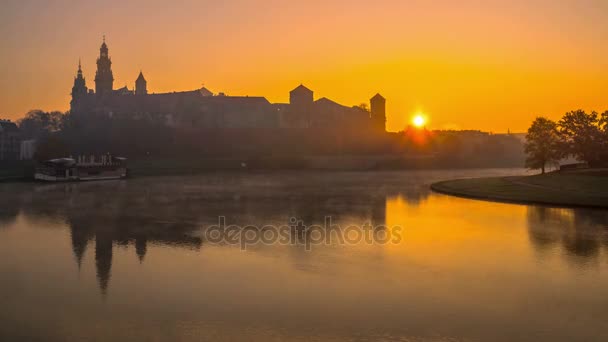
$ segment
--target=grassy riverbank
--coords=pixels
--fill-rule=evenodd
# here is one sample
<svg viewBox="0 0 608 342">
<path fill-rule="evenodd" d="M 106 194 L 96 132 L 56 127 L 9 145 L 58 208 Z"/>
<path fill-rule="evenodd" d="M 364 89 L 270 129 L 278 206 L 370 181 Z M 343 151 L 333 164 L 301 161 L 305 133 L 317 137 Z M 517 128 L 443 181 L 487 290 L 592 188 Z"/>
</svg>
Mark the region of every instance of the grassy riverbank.
<svg viewBox="0 0 608 342">
<path fill-rule="evenodd" d="M 510 202 L 543 204 L 547 205 L 593 207 L 608 208 L 608 170 L 587 170 L 587 171 L 562 173 L 556 172 L 542 175 L 468 179 L 453 180 L 440 182 L 430 185 L 434 191 L 457 196 L 488 200 Z"/>
</svg>

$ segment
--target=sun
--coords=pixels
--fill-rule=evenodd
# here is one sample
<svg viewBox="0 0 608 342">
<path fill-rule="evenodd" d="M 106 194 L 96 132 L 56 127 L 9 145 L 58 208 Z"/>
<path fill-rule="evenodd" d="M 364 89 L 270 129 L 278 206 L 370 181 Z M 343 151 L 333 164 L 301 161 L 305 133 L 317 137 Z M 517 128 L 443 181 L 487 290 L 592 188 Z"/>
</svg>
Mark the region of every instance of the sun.
<svg viewBox="0 0 608 342">
<path fill-rule="evenodd" d="M 424 127 L 427 121 L 425 116 L 421 113 L 418 113 L 413 117 L 412 122 L 414 126 L 419 128 Z"/>
</svg>

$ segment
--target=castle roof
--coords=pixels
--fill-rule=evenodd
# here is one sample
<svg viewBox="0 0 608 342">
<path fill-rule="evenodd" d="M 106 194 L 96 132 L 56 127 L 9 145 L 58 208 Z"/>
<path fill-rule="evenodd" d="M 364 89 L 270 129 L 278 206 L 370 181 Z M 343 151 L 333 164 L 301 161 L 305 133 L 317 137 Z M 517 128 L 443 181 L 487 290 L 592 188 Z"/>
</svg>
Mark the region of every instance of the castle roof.
<svg viewBox="0 0 608 342">
<path fill-rule="evenodd" d="M 349 108 L 325 97 L 324 97 L 315 101 L 315 104 L 325 106 L 339 108 Z"/>
<path fill-rule="evenodd" d="M 313 91 L 306 87 L 302 84 L 300 84 L 300 85 L 291 91 L 290 93 L 313 93 Z"/>
<path fill-rule="evenodd" d="M 130 90 L 123 88 L 114 92 L 114 96 L 105 99 L 105 106 L 113 108 L 115 112 L 122 112 L 127 113 L 131 112 L 172 113 L 178 112 L 190 108 L 198 110 L 202 108 L 206 111 L 214 112 L 214 111 L 226 113 L 246 113 L 252 109 L 256 110 L 268 106 L 270 109 L 270 103 L 265 97 L 237 96 L 206 96 L 201 93 L 201 89 L 188 91 L 164 93 L 149 94 L 145 96 L 117 96 L 120 94 L 133 94 Z"/>
<path fill-rule="evenodd" d="M 233 105 L 239 106 L 258 105 L 270 105 L 270 103 L 265 97 L 247 96 L 214 96 L 212 97 L 205 97 L 205 100 L 211 103 L 223 104 L 228 106 Z"/>
<path fill-rule="evenodd" d="M 371 98 L 371 100 L 385 100 L 385 98 L 381 95 L 378 93 L 376 95 Z"/>
<path fill-rule="evenodd" d="M 212 92 L 205 87 L 202 87 L 199 91 L 202 96 L 212 96 L 214 95 L 213 92 Z"/>
<path fill-rule="evenodd" d="M 314 102 L 316 112 L 323 115 L 337 115 L 343 117 L 348 117 L 352 116 L 363 117 L 367 115 L 367 111 L 357 107 L 348 107 L 338 103 L 334 101 L 324 97 L 324 98 L 319 99 Z"/>
<path fill-rule="evenodd" d="M 136 82 L 145 81 L 146 81 L 143 75 L 142 71 L 140 71 L 138 78 L 137 77 Z"/>
</svg>

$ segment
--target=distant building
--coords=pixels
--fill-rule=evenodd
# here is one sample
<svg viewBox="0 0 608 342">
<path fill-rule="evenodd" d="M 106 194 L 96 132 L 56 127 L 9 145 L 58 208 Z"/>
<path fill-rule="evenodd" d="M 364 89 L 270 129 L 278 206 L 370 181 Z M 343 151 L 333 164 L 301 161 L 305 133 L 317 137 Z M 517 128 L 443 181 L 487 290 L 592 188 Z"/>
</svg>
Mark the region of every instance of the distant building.
<svg viewBox="0 0 608 342">
<path fill-rule="evenodd" d="M 162 122 L 169 126 L 179 127 L 220 129 L 227 128 L 306 128 L 335 130 L 356 129 L 357 131 L 384 132 L 386 118 L 384 98 L 378 94 L 371 99 L 371 113 L 362 108 L 344 106 L 325 98 L 314 101 L 314 92 L 303 85 L 298 86 L 290 92 L 290 102 L 286 104 L 273 104 L 263 97 L 215 95 L 205 87 L 190 91 L 163 93 L 150 93 L 142 70 L 135 81 L 135 89 L 131 90 L 126 87 L 113 89 L 114 78 L 111 67 L 112 63 L 104 36 L 97 62 L 97 69 L 95 77 L 95 91 L 87 88 L 80 61 L 72 90 L 71 111 L 76 114 L 84 114 L 126 115 L 136 118 L 146 118 Z"/>
<path fill-rule="evenodd" d="M 0 120 L 0 161 L 13 160 L 19 160 L 20 150 L 21 136 L 20 131 L 17 125 L 9 120 Z"/>
</svg>

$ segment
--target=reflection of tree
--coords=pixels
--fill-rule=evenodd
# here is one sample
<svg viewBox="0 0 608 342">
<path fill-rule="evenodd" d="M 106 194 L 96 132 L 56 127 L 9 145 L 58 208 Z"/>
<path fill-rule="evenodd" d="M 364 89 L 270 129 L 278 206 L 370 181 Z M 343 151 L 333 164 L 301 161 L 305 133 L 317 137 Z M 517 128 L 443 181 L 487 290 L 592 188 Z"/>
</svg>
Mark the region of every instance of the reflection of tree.
<svg viewBox="0 0 608 342">
<path fill-rule="evenodd" d="M 530 206 L 527 211 L 529 237 L 534 246 L 540 251 L 546 250 L 559 244 L 560 238 L 560 233 L 558 229 L 553 229 L 551 223 L 552 216 L 550 212 L 557 209 L 542 207 L 534 207 Z"/>
<path fill-rule="evenodd" d="M 608 221 L 608 213 L 604 211 L 583 209 L 562 209 L 530 206 L 528 210 L 528 229 L 530 240 L 535 247 L 541 252 L 552 247 L 561 247 L 572 262 L 588 261 L 597 258 L 602 247 L 602 242 L 608 249 L 608 233 L 605 228 Z"/>
</svg>

